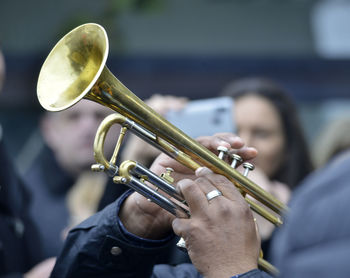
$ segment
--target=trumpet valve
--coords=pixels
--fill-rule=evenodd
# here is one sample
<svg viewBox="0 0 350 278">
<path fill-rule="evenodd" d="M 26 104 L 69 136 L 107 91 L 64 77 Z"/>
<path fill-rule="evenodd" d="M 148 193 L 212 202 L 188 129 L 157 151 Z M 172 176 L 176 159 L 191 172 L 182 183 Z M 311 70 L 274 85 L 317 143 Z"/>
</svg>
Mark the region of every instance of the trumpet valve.
<svg viewBox="0 0 350 278">
<path fill-rule="evenodd" d="M 231 154 L 232 160 L 231 167 L 235 169 L 236 168 L 238 163 L 242 163 L 243 161 L 242 157 L 236 154 Z"/>
<path fill-rule="evenodd" d="M 219 159 L 224 159 L 225 155 L 227 155 L 228 151 L 228 148 L 227 148 L 223 146 L 219 146 L 218 148 L 217 146 L 217 150 L 219 151 L 219 153 L 218 155 Z"/>
<path fill-rule="evenodd" d="M 248 176 L 249 171 L 250 171 L 254 170 L 255 166 L 251 163 L 247 162 L 245 162 L 242 164 L 245 170 L 244 171 L 243 175 L 246 177 Z"/>
</svg>

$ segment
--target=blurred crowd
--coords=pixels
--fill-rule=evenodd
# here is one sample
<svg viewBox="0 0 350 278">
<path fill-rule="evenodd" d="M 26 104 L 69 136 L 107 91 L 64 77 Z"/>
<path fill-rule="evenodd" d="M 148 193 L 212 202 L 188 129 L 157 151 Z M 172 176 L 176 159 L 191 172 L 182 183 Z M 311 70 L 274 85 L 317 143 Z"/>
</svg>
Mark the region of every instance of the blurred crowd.
<svg viewBox="0 0 350 278">
<path fill-rule="evenodd" d="M 93 173 L 90 168 L 94 161 L 93 147 L 96 131 L 102 120 L 113 111 L 99 104 L 83 100 L 67 110 L 55 113 L 43 112 L 36 128 L 40 135 L 37 139 L 38 148 L 33 152 L 23 149 L 22 152 L 31 153 L 24 168 L 19 169 L 14 163 L 15 158 L 6 149 L 6 142 L 1 141 L 0 157 L 2 164 L 0 180 L 0 277 L 49 277 L 58 256 L 61 256 L 56 267 L 55 277 L 90 277 L 89 272 L 75 271 L 80 259 L 82 266 L 89 263 L 89 257 L 75 257 L 67 251 L 67 244 L 71 244 L 72 238 L 66 242 L 69 231 L 91 216 L 126 196 L 128 189 L 126 185 L 113 183 L 112 179 L 104 173 Z M 243 143 L 241 147 L 254 147 L 257 151 L 257 155 L 248 160 L 256 167 L 247 177 L 287 205 L 293 199 L 294 193 L 309 184 L 304 182 L 314 170 L 321 170 L 337 156 L 350 147 L 350 118 L 344 116 L 327 124 L 313 143 L 307 141 L 296 103 L 292 97 L 294 92 L 287 92 L 278 82 L 262 77 L 249 77 L 233 80 L 222 88 L 222 92 L 217 92 L 217 97 L 230 97 L 232 101 L 231 115 L 233 124 L 232 133 L 240 137 Z M 121 153 L 117 159 L 117 164 L 130 159 L 150 167 L 161 152 L 134 135 L 127 133 L 127 139 L 122 146 Z M 182 111 L 193 101 L 181 96 L 155 94 L 144 102 L 159 114 L 166 118 L 169 111 Z M 277 234 L 279 229 L 254 212 L 253 217 L 258 227 L 262 250 L 266 259 L 273 259 L 275 255 L 271 249 L 271 243 Z M 198 270 L 205 275 L 195 253 L 182 253 L 174 247 L 169 248 L 166 255 L 152 263 L 174 264 L 193 262 Z M 111 157 L 120 129 L 118 125 L 107 137 L 105 144 L 105 157 Z M 99 264 L 92 259 L 94 277 L 109 277 Z M 0 54 L 0 89 L 5 79 L 5 62 Z M 61 270 L 66 267 L 74 269 L 75 276 Z M 236 170 L 243 173 L 244 169 L 241 164 Z M 202 139 L 214 134 L 202 133 Z M 323 190 L 333 191 L 332 184 Z M 79 241 L 79 233 L 74 240 Z M 227 136 L 216 134 L 219 138 Z M 230 147 L 234 148 L 236 144 L 232 143 Z M 71 259 L 70 263 L 66 262 L 67 258 Z"/>
</svg>

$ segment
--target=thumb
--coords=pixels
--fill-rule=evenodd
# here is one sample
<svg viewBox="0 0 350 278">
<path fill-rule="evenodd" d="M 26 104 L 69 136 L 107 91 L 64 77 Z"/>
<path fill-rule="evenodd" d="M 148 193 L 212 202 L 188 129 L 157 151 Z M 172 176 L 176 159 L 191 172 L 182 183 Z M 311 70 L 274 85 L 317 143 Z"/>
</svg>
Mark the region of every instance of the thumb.
<svg viewBox="0 0 350 278">
<path fill-rule="evenodd" d="M 172 227 L 175 234 L 181 237 L 184 237 L 184 233 L 185 235 L 187 231 L 189 226 L 189 219 L 179 218 L 175 218 L 172 222 Z"/>
</svg>

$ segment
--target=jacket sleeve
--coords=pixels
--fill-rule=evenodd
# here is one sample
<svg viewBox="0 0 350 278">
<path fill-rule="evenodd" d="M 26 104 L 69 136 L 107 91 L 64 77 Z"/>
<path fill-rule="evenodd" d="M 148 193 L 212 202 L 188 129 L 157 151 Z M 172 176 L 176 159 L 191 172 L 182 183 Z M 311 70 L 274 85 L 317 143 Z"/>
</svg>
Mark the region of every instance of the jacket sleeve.
<svg viewBox="0 0 350 278">
<path fill-rule="evenodd" d="M 125 235 L 118 224 L 118 211 L 121 203 L 129 193 L 122 196 L 115 202 L 106 207 L 105 209 L 89 218 L 75 228 L 70 231 L 65 243 L 64 247 L 57 261 L 51 276 L 59 278 L 78 277 L 136 277 L 151 277 L 153 266 L 158 258 L 163 255 L 168 250 L 171 240 L 156 242 L 142 245 L 136 244 Z"/>
<path fill-rule="evenodd" d="M 170 278 L 202 278 L 202 277 L 197 271 L 192 264 L 181 264 L 176 266 L 164 265 L 156 265 L 154 269 L 154 278 L 161 278 L 165 277 Z M 227 278 L 273 278 L 266 273 L 257 269 L 252 270 L 245 273 L 233 276 Z"/>
<path fill-rule="evenodd" d="M 349 208 L 349 204 L 350 188 L 349 184 L 350 176 L 349 166 L 350 160 L 350 153 L 345 156 L 341 156 L 330 164 L 316 172 L 307 178 L 303 183 L 293 194 L 293 198 L 290 204 L 290 211 L 283 226 L 279 230 L 274 237 L 272 247 L 272 261 L 277 268 L 281 271 L 281 277 L 286 278 L 303 277 L 314 277 L 321 278 L 331 277 L 344 278 L 349 277 L 350 269 L 350 218 L 346 216 Z"/>
<path fill-rule="evenodd" d="M 174 242 L 172 235 L 167 239 L 157 241 L 155 240 L 139 240 L 126 232 L 120 224 L 119 226 L 118 212 L 121 205 L 130 192 L 127 192 L 116 201 L 97 214 L 89 218 L 78 226 L 70 231 L 61 254 L 58 258 L 51 277 L 56 278 L 64 278 L 95 277 L 104 278 L 108 277 L 129 278 L 159 278 L 163 277 L 172 278 L 198 278 L 202 277 L 197 271 L 192 264 L 181 264 L 176 266 L 166 265 L 154 265 L 158 260 L 167 253 Z M 254 270 L 238 276 L 241 278 L 261 278 L 270 277 L 258 270 Z"/>
</svg>

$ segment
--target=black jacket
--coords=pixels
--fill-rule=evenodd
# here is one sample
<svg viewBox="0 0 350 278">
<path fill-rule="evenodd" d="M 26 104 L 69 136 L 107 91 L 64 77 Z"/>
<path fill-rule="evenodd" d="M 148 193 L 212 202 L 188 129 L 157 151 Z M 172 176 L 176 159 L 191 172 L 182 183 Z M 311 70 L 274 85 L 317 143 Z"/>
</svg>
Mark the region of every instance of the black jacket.
<svg viewBox="0 0 350 278">
<path fill-rule="evenodd" d="M 25 189 L 6 153 L 3 143 L 0 141 L 0 204 L 0 277 L 21 277 L 23 272 L 24 273 L 30 269 L 42 259 L 41 247 L 37 230 L 28 214 L 28 207 L 30 200 L 28 192 Z"/>
<path fill-rule="evenodd" d="M 196 270 L 192 264 L 184 263 L 174 266 L 163 264 L 158 264 L 153 268 L 156 262 L 163 260 L 172 250 L 178 238 L 171 234 L 168 238 L 161 241 L 154 241 L 150 244 L 146 243 L 135 243 L 133 239 L 124 234 L 119 225 L 117 216 L 120 205 L 123 201 L 132 191 L 129 191 L 116 201 L 108 206 L 102 211 L 91 217 L 72 230 L 70 232 L 63 250 L 52 273 L 52 278 L 57 278 L 72 277 L 76 278 L 91 277 L 145 278 L 154 277 L 177 278 L 181 277 L 185 278 L 198 278 L 202 277 Z M 255 270 L 241 277 L 247 278 L 261 271 Z"/>
</svg>

